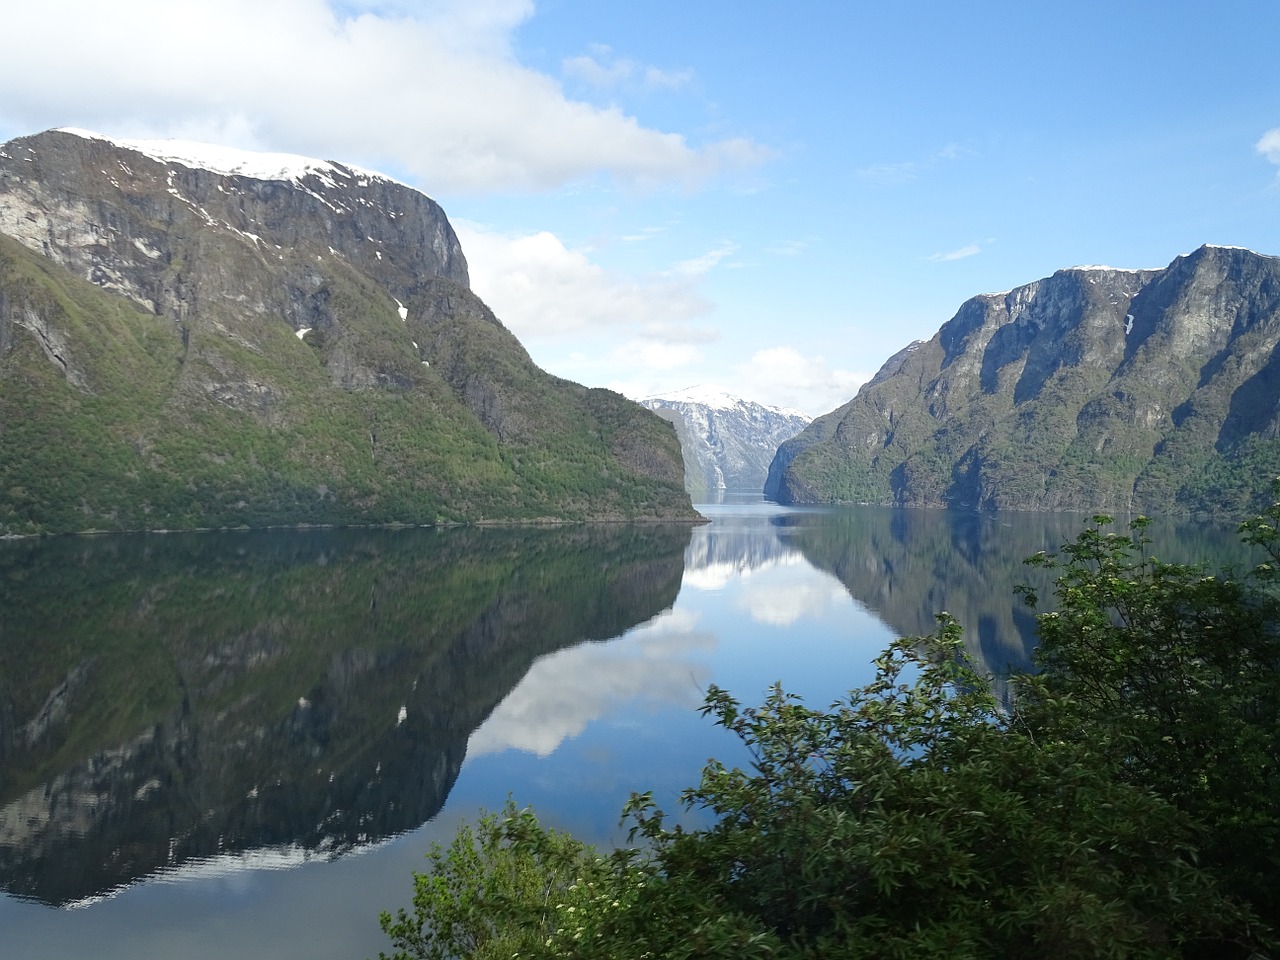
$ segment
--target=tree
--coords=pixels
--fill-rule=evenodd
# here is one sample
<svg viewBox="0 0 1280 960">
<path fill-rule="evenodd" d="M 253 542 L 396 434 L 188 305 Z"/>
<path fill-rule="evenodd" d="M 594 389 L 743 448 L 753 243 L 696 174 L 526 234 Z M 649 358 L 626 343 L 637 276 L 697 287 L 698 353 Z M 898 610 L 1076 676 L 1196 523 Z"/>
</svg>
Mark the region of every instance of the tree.
<svg viewBox="0 0 1280 960">
<path fill-rule="evenodd" d="M 1173 804 L 1117 775 L 1112 756 L 1085 738 L 1038 740 L 1019 719 L 1001 714 L 985 685 L 963 665 L 959 628 L 945 615 L 935 637 L 900 640 L 877 661 L 877 679 L 826 711 L 812 711 L 776 688 L 762 707 L 744 709 L 724 692 L 712 689 L 705 710 L 743 739 L 753 756 L 751 772 L 711 764 L 683 802 L 715 813 L 715 825 L 700 831 L 667 830 L 645 797 L 633 802 L 632 813 L 652 851 L 654 872 L 675 896 L 661 924 L 666 932 L 677 925 L 681 905 L 697 898 L 715 905 L 715 915 L 742 917 L 741 925 L 771 939 L 772 955 L 816 957 L 1157 957 L 1261 943 L 1247 910 L 1221 892 L 1213 876 L 1194 867 L 1195 827 Z M 716 945 L 695 926 L 681 931 L 703 957 Z"/>
<path fill-rule="evenodd" d="M 1275 567 L 1265 563 L 1241 580 L 1210 574 L 1200 567 L 1166 563 L 1150 556 L 1143 518 L 1132 522 L 1128 535 L 1105 532 L 1110 518 L 1100 517 L 1056 558 L 1038 554 L 1027 562 L 1059 569 L 1056 610 L 1038 617 L 1040 644 L 1035 655 L 1039 674 L 1020 678 L 1016 712 L 1032 737 L 1088 741 L 1107 754 L 1120 780 L 1150 789 L 1186 815 L 1196 827 L 1200 868 L 1217 875 L 1228 891 L 1251 904 L 1273 929 L 1280 929 L 1280 604 L 1269 589 Z M 1280 504 L 1241 526 L 1247 542 L 1264 547 L 1273 558 L 1280 549 Z"/>
<path fill-rule="evenodd" d="M 1280 786 L 1276 783 L 1280 679 L 1276 606 L 1261 573 L 1241 581 L 1151 559 L 1138 522 L 1129 536 L 1106 533 L 1103 517 L 1058 556 L 1033 559 L 1060 569 L 1056 610 L 1041 615 L 1040 673 L 1015 679 L 1015 706 L 1004 711 L 965 662 L 959 625 L 943 613 L 934 636 L 897 640 L 876 662 L 876 678 L 826 709 L 813 709 L 776 686 L 760 707 L 746 707 L 720 688 L 710 689 L 702 712 L 741 737 L 752 760 L 747 770 L 712 761 L 680 802 L 714 815 L 706 829 L 671 828 L 649 794 L 634 796 L 626 810 L 637 845 L 604 855 L 539 825 L 533 814 L 511 808 L 432 854 L 432 871 L 418 877 L 414 911 L 383 919 L 403 958 L 456 956 L 921 958 L 1251 957 L 1274 949 Z M 1265 546 L 1279 544 L 1274 522 L 1245 531 Z"/>
</svg>

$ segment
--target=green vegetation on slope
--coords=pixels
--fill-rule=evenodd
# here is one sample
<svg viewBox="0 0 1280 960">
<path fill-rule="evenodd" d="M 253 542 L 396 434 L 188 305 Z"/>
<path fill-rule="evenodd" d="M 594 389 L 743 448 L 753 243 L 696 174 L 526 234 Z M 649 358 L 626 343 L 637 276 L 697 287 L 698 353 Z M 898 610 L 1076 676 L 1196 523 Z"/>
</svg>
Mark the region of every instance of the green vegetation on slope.
<svg viewBox="0 0 1280 960">
<path fill-rule="evenodd" d="M 431 331 L 400 321 L 394 301 L 354 271 L 336 268 L 323 293 L 331 323 L 300 340 L 280 317 L 245 318 L 231 308 L 207 307 L 199 322 L 181 322 L 145 313 L 0 235 L 0 534 L 318 524 L 435 523 L 445 521 L 695 517 L 679 482 L 679 445 L 669 426 L 618 395 L 581 388 L 542 373 L 497 320 L 478 318 L 478 301 L 463 287 L 438 278 L 460 308 L 448 331 L 435 331 L 431 359 L 424 363 Z M 485 401 L 518 411 L 526 427 L 516 436 L 503 436 L 500 423 L 485 418 Z M 466 356 L 454 363 L 440 363 L 448 349 Z M 634 454 L 643 449 L 657 466 Z"/>
<path fill-rule="evenodd" d="M 780 450 L 774 493 L 784 502 L 842 502 L 997 509 L 1215 515 L 1239 519 L 1266 507 L 1269 480 L 1280 457 L 1276 416 L 1280 363 L 1274 350 L 1280 316 L 1280 261 L 1239 249 L 1205 247 L 1159 271 L 1118 271 L 1101 268 L 1072 268 L 1005 294 L 972 297 L 932 339 L 896 354 L 850 402 L 820 420 Z"/>
<path fill-rule="evenodd" d="M 1241 580 L 1151 558 L 1138 520 L 1131 536 L 1107 533 L 1105 516 L 1055 556 L 1032 560 L 1057 572 L 1056 609 L 1040 615 L 1039 673 L 1016 677 L 1013 709 L 999 709 L 987 685 L 964 664 L 959 625 L 943 614 L 936 635 L 898 641 L 877 660 L 877 678 L 828 709 L 811 709 L 777 687 L 760 708 L 746 708 L 722 690 L 711 689 L 703 711 L 741 738 L 752 759 L 748 771 L 711 761 L 681 802 L 716 817 L 707 829 L 670 828 L 648 794 L 634 797 L 626 811 L 643 845 L 601 854 L 512 806 L 430 852 L 430 870 L 416 876 L 413 907 L 381 918 L 397 958 L 494 957 L 681 957 L 930 958 L 1261 957 L 1280 949 L 1280 602 L 1274 589 L 1280 562 L 1280 503 L 1243 529 L 1273 560 Z"/>
</svg>

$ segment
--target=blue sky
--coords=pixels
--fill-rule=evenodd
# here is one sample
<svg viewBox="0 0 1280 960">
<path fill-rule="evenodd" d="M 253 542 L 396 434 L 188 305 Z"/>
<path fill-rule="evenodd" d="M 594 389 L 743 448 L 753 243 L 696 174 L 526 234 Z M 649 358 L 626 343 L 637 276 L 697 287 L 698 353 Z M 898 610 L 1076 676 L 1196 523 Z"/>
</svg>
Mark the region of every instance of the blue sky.
<svg viewBox="0 0 1280 960">
<path fill-rule="evenodd" d="M 1280 4 L 1268 1 L 1044 3 L 687 2 L 612 3 L 583 0 L 446 0 L 328 3 L 323 0 L 116 0 L 112 3 L 50 0 L 8 12 L 0 47 L 0 140 L 58 126 L 77 126 L 120 137 L 180 137 L 352 162 L 394 175 L 441 201 L 463 240 L 475 287 L 542 366 L 559 375 L 640 397 L 702 383 L 752 399 L 820 414 L 846 400 L 896 349 L 932 335 L 971 294 L 1011 288 L 1075 264 L 1158 267 L 1206 242 L 1280 253 Z"/>
</svg>

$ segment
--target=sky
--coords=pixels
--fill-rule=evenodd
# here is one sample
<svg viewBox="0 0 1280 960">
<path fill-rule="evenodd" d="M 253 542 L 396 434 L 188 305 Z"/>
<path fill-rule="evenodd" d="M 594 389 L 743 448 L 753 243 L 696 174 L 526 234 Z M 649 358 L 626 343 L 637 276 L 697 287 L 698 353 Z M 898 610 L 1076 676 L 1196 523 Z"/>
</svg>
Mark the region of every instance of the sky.
<svg viewBox="0 0 1280 960">
<path fill-rule="evenodd" d="M 696 385 L 817 416 L 841 405 L 899 348 L 933 335 L 970 295 L 1010 289 L 1071 265 L 1157 268 L 1207 242 L 1280 255 L 1280 5 L 1273 0 L 1054 2 L 983 0 L 887 4 L 847 0 L 647 0 L 625 4 L 585 0 L 44 0 L 6 9 L 0 41 L 0 141 L 68 125 L 119 138 L 175 137 L 345 162 L 387 173 L 440 201 L 463 242 L 474 288 L 545 370 L 640 399 Z"/>
</svg>

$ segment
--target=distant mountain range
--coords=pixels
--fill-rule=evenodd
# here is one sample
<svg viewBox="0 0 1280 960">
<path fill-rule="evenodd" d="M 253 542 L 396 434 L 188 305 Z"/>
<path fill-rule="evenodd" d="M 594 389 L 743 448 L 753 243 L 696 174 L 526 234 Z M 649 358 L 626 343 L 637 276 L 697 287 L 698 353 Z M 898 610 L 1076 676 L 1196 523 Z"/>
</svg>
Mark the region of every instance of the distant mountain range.
<svg viewBox="0 0 1280 960">
<path fill-rule="evenodd" d="M 799 433 L 812 419 L 798 411 L 763 405 L 731 396 L 722 391 L 696 386 L 664 396 L 644 399 L 640 403 L 675 424 L 685 464 L 685 487 L 696 499 L 722 491 L 762 492 L 771 462 L 780 444 Z"/>
<path fill-rule="evenodd" d="M 1280 259 L 1239 248 L 1204 246 L 1161 269 L 1129 270 L 1097 266 L 1068 268 L 1008 292 L 973 297 L 928 341 L 911 344 L 887 361 L 856 397 L 781 446 L 771 468 L 765 492 L 783 503 L 849 502 L 969 508 L 1245 515 L 1266 502 L 1280 462 Z"/>
<path fill-rule="evenodd" d="M 0 150 L 0 534 L 95 530 L 469 521 L 696 518 L 685 492 L 678 439 L 669 424 L 614 392 L 584 387 L 547 375 L 468 287 L 467 261 L 443 210 L 425 195 L 385 177 L 342 164 L 280 154 L 253 154 L 173 141 L 117 141 L 81 131 L 61 130 L 15 139 Z"/>
</svg>

